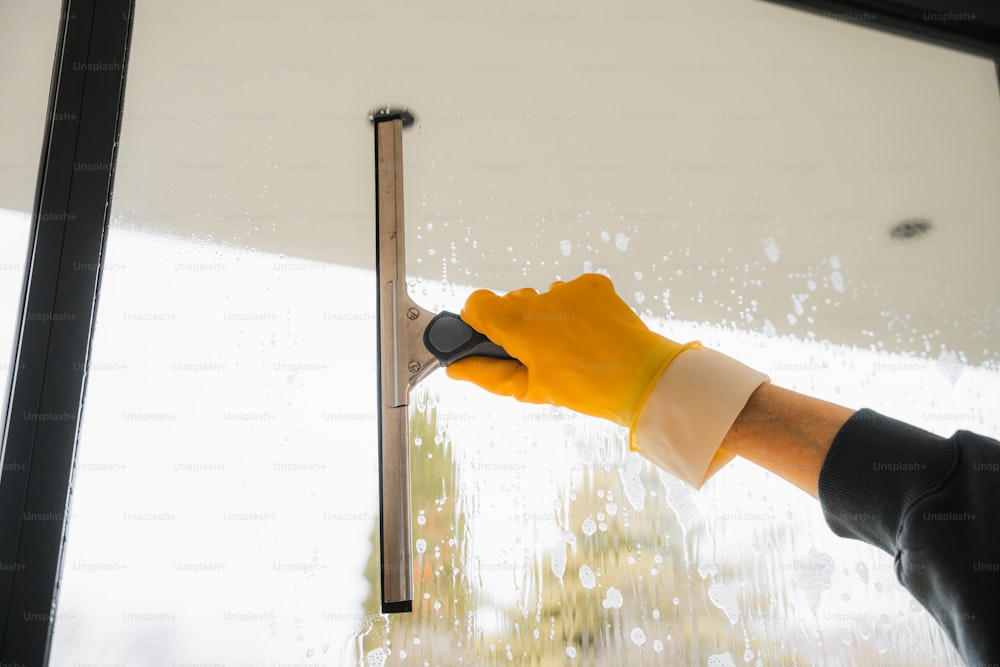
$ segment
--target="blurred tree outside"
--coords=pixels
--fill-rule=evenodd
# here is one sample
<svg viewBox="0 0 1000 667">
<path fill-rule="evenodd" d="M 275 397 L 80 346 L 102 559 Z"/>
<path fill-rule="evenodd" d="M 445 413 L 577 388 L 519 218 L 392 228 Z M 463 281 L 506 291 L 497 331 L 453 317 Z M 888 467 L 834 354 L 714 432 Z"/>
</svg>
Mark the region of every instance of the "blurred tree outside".
<svg viewBox="0 0 1000 667">
<path fill-rule="evenodd" d="M 689 487 L 630 452 L 614 428 L 574 428 L 576 446 L 598 452 L 570 471 L 566 500 L 547 507 L 530 507 L 518 493 L 487 475 L 476 492 L 467 492 L 455 451 L 466 443 L 453 443 L 447 429 L 440 428 L 437 400 L 421 398 L 410 410 L 414 593 L 412 614 L 380 615 L 378 522 L 372 526 L 370 556 L 365 573 L 371 589 L 363 607 L 368 621 L 358 634 L 358 664 L 368 667 L 383 665 L 631 665 L 729 665 L 884 664 L 885 657 L 865 642 L 824 645 L 815 610 L 795 606 L 793 593 L 802 567 L 827 567 L 825 560 L 794 560 L 806 538 L 795 524 L 772 513 L 763 516 L 740 514 L 739 508 L 700 513 Z M 479 517 L 477 494 L 500 499 L 532 538 L 486 565 L 470 548 L 476 536 L 500 529 Z M 515 590 L 516 600 L 491 590 L 498 578 L 484 575 L 492 567 Z M 554 530 L 563 535 L 554 544 L 537 536 Z M 817 603 L 822 590 L 808 592 Z"/>
</svg>

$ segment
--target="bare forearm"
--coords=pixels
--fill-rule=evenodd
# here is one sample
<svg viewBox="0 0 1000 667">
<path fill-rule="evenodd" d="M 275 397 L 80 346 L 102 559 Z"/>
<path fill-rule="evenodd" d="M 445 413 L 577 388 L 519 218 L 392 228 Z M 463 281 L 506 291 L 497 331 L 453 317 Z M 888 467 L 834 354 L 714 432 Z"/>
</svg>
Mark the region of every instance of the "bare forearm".
<svg viewBox="0 0 1000 667">
<path fill-rule="evenodd" d="M 756 463 L 794 484 L 814 497 L 818 497 L 819 473 L 833 439 L 844 423 L 855 411 L 851 409 L 766 383 L 754 392 L 727 434 L 721 446 L 723 450 Z"/>
</svg>

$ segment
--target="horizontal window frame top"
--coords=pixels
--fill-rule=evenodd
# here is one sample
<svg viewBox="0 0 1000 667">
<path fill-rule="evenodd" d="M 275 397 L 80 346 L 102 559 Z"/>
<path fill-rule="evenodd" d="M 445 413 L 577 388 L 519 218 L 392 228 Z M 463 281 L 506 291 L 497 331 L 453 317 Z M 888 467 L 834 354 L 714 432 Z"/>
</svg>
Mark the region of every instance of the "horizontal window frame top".
<svg viewBox="0 0 1000 667">
<path fill-rule="evenodd" d="M 134 0 L 65 0 L 62 5 L 25 276 L 4 425 L 0 485 L 0 664 L 45 665 L 55 618 L 55 606 L 72 479 L 74 457 L 109 213 Z"/>
<path fill-rule="evenodd" d="M 1000 73 L 1000 5 L 993 0 L 954 0 L 948 3 L 937 0 L 876 0 L 865 2 L 830 0 L 765 0 L 771 3 L 811 12 L 827 18 L 906 37 L 992 59 Z"/>
</svg>

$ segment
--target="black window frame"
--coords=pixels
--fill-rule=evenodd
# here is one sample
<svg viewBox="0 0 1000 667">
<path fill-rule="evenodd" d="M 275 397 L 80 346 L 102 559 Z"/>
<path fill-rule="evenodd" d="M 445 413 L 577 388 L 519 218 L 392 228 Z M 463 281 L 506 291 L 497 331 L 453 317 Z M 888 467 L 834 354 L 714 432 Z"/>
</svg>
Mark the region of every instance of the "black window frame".
<svg viewBox="0 0 1000 667">
<path fill-rule="evenodd" d="M 0 665 L 45 665 L 48 659 L 73 471 L 74 458 L 109 215 L 134 0 L 64 0 L 61 12 L 28 252 L 4 424 L 0 474 L 0 585 Z"/>
<path fill-rule="evenodd" d="M 870 28 L 992 59 L 1000 72 L 1000 4 L 992 0 L 895 0 L 870 0 L 863 2 L 831 0 L 763 0 L 770 3 L 807 11 L 830 19 Z"/>
<path fill-rule="evenodd" d="M 0 453 L 0 620 L 0 664 L 46 665 L 55 618 L 62 552 L 72 486 L 74 461 L 111 204 L 135 0 L 63 0 L 25 276 Z M 909 0 L 905 2 L 844 2 L 821 0 L 765 0 L 839 20 L 991 58 L 1000 71 L 1000 6 L 993 0 Z"/>
</svg>

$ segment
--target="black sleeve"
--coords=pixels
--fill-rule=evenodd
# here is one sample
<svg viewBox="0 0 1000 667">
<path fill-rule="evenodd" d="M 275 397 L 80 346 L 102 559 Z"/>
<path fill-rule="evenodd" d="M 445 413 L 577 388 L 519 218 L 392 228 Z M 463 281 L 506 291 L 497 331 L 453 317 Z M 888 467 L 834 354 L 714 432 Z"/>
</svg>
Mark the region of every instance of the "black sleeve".
<svg viewBox="0 0 1000 667">
<path fill-rule="evenodd" d="M 888 552 L 894 559 L 896 577 L 940 623 L 969 667 L 1000 664 L 1000 442 L 962 430 L 947 439 L 864 408 L 851 417 L 836 435 L 820 473 L 819 497 L 827 523 L 837 535 L 865 541 Z"/>
</svg>

